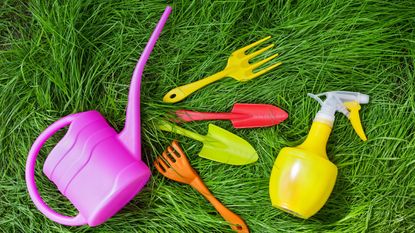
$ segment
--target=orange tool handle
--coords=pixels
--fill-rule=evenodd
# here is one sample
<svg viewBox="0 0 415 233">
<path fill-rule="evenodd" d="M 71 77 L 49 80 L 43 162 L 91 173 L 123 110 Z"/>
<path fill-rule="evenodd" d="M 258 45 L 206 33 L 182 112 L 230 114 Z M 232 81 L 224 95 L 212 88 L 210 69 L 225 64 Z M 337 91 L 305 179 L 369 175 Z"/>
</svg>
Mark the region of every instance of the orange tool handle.
<svg viewBox="0 0 415 233">
<path fill-rule="evenodd" d="M 231 224 L 231 228 L 237 232 L 242 233 L 249 233 L 249 230 L 243 219 L 238 215 L 234 213 L 223 205 L 219 200 L 214 197 L 214 196 L 209 190 L 200 178 L 201 177 L 197 177 L 189 184 L 194 188 L 206 198 L 220 214 L 227 222 Z"/>
</svg>

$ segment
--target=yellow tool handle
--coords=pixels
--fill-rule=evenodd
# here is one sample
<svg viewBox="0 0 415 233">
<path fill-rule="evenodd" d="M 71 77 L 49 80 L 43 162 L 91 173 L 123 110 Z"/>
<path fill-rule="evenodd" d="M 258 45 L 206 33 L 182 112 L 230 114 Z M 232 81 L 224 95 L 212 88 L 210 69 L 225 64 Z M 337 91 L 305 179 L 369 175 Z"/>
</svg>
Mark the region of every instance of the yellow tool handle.
<svg viewBox="0 0 415 233">
<path fill-rule="evenodd" d="M 158 125 L 158 128 L 161 130 L 170 132 L 182 135 L 193 139 L 198 141 L 203 142 L 205 141 L 205 137 L 196 133 L 193 132 L 172 124 L 165 121 L 160 121 Z"/>
<path fill-rule="evenodd" d="M 194 92 L 202 88 L 207 85 L 226 77 L 227 73 L 226 70 L 224 70 L 217 73 L 200 80 L 196 81 L 192 83 L 177 87 L 169 91 L 163 98 L 163 102 L 171 103 L 175 103 L 181 101 Z"/>
</svg>

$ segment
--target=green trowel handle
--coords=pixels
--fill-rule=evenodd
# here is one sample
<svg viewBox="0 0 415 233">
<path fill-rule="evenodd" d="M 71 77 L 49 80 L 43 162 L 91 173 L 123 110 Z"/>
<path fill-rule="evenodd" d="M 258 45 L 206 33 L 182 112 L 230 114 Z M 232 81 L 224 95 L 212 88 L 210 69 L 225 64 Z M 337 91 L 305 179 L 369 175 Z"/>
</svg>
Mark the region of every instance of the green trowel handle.
<svg viewBox="0 0 415 233">
<path fill-rule="evenodd" d="M 164 121 L 160 121 L 162 122 L 159 122 L 158 126 L 161 130 L 175 133 L 188 137 L 201 142 L 204 142 L 205 138 L 205 137 L 201 135 L 185 129 L 173 124 Z"/>
</svg>

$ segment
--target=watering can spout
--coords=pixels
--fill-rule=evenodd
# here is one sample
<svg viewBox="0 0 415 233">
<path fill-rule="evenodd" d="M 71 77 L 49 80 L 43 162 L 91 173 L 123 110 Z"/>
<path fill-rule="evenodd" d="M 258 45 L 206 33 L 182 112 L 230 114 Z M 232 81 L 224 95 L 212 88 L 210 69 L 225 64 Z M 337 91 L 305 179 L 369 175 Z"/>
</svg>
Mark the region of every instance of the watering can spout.
<svg viewBox="0 0 415 233">
<path fill-rule="evenodd" d="M 147 61 L 162 30 L 166 22 L 168 17 L 171 12 L 171 7 L 167 6 L 162 16 L 152 34 L 140 58 L 137 63 L 132 76 L 128 98 L 128 103 L 126 113 L 126 119 L 124 129 L 120 132 L 119 136 L 120 140 L 131 153 L 136 160 L 141 160 L 141 136 L 140 103 L 140 94 L 141 80 L 144 68 Z"/>
</svg>

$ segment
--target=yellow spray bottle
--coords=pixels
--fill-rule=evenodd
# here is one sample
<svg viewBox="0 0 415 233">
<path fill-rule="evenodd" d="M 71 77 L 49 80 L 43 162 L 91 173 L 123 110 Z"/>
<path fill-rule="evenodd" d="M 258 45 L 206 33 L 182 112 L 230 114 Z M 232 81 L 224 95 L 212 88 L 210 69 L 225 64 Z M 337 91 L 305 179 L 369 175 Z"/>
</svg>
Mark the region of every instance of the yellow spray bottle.
<svg viewBox="0 0 415 233">
<path fill-rule="evenodd" d="M 321 104 L 321 108 L 315 117 L 309 133 L 305 141 L 300 145 L 296 147 L 286 147 L 281 150 L 274 164 L 270 179 L 270 194 L 272 205 L 282 210 L 290 213 L 301 218 L 307 219 L 319 211 L 326 202 L 332 191 L 337 177 L 337 168 L 333 163 L 329 161 L 326 152 L 326 146 L 335 118 L 335 114 L 337 111 L 342 113 L 348 117 L 355 131 L 363 141 L 367 140 L 361 124 L 359 114 L 360 104 L 365 104 L 369 102 L 369 96 L 367 95 L 355 92 L 333 91 L 316 95 L 308 94 Z M 321 96 L 327 96 L 323 102 L 319 97 Z"/>
</svg>

